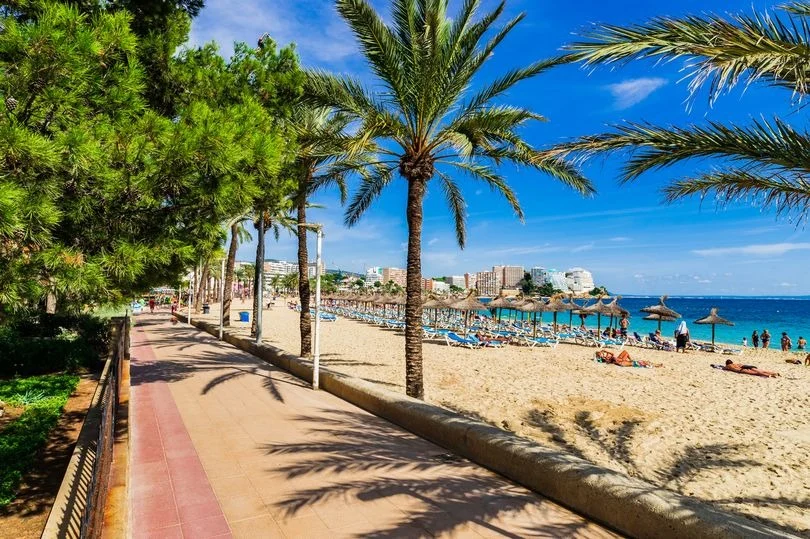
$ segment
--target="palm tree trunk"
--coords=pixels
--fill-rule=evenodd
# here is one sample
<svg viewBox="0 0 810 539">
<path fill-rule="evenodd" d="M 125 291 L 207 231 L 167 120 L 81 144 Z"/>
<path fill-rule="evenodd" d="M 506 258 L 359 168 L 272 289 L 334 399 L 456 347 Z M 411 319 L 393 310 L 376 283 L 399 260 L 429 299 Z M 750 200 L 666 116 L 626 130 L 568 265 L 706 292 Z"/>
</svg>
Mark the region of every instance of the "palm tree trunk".
<svg viewBox="0 0 810 539">
<path fill-rule="evenodd" d="M 201 310 L 201 304 L 203 301 L 203 297 L 205 293 L 209 270 L 209 263 L 207 259 L 205 261 L 197 282 L 197 289 L 195 293 L 194 304 L 194 313 L 199 314 Z"/>
<path fill-rule="evenodd" d="M 299 274 L 298 289 L 301 309 L 299 323 L 301 345 L 300 350 L 300 356 L 305 358 L 311 355 L 312 330 L 310 312 L 310 285 L 308 277 L 308 263 L 307 230 L 302 224 L 306 224 L 306 196 L 302 193 L 298 200 L 297 211 L 298 259 Z M 305 185 L 300 188 L 304 192 Z"/>
<path fill-rule="evenodd" d="M 421 237 L 423 218 L 423 199 L 425 192 L 425 182 L 420 180 L 409 180 L 407 209 L 408 237 L 406 289 L 405 330 L 406 372 L 406 395 L 423 400 L 424 395 L 422 349 L 421 250 Z"/>
<path fill-rule="evenodd" d="M 234 274 L 235 262 L 238 246 L 238 224 L 234 223 L 231 227 L 231 240 L 229 248 L 224 279 L 224 291 L 222 304 L 223 314 L 223 322 L 224 326 L 230 326 L 230 311 L 232 300 L 232 294 Z"/>
<path fill-rule="evenodd" d="M 264 250 L 264 236 L 265 228 L 264 217 L 261 213 L 257 225 L 258 235 L 258 242 L 256 252 L 256 256 L 254 272 L 253 301 L 253 314 L 251 326 L 251 336 L 255 336 L 257 331 L 257 320 L 260 307 L 260 296 L 257 292 L 260 286 L 259 279 L 260 274 L 263 270 Z"/>
</svg>

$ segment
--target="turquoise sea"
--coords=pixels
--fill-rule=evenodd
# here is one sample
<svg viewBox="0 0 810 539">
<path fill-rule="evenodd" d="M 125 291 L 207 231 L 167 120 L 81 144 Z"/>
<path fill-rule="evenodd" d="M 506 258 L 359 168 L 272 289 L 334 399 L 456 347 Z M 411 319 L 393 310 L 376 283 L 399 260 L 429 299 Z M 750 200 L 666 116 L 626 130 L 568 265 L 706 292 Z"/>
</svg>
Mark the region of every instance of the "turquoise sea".
<svg viewBox="0 0 810 539">
<path fill-rule="evenodd" d="M 750 347 L 750 338 L 752 331 L 756 329 L 760 333 L 767 328 L 772 335 L 771 348 L 778 347 L 778 342 L 782 332 L 786 331 L 794 343 L 794 351 L 799 335 L 810 341 L 810 296 L 768 297 L 738 297 L 730 296 L 716 297 L 706 296 L 704 297 L 670 297 L 666 302 L 667 306 L 681 314 L 683 318 L 675 322 L 662 322 L 662 333 L 667 336 L 671 335 L 680 321 L 686 320 L 693 340 L 711 340 L 711 326 L 698 325 L 693 322 L 707 315 L 712 307 L 717 307 L 720 316 L 734 322 L 734 326 L 716 326 L 716 341 L 740 345 L 743 337 L 748 337 Z M 624 296 L 619 301 L 619 305 L 631 312 L 630 331 L 638 331 L 642 336 L 657 329 L 657 322 L 643 320 L 644 314 L 639 309 L 659 303 L 658 297 L 640 296 Z M 586 320 L 587 327 L 597 328 L 597 317 L 591 314 Z M 567 323 L 569 318 L 567 313 L 559 313 L 557 323 Z M 543 321 L 548 324 L 552 319 L 552 313 L 543 313 Z M 607 325 L 609 318 L 602 316 L 602 328 Z M 575 314 L 574 323 L 579 325 L 579 319 Z M 576 300 L 581 304 L 585 300 Z"/>
</svg>

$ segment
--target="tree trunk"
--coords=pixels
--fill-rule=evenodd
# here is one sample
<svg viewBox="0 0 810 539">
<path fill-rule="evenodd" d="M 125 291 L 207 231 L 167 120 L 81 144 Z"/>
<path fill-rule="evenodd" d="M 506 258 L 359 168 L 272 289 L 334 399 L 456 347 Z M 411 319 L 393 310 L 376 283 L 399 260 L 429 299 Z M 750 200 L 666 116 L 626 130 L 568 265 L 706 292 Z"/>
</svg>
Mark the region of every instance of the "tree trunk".
<svg viewBox="0 0 810 539">
<path fill-rule="evenodd" d="M 207 259 L 204 264 L 197 283 L 197 289 L 195 293 L 194 306 L 194 313 L 199 314 L 201 310 L 201 305 L 205 291 L 209 270 L 209 263 Z"/>
<path fill-rule="evenodd" d="M 312 329 L 310 311 L 310 285 L 308 277 L 308 259 L 307 236 L 307 229 L 300 225 L 306 223 L 306 198 L 302 193 L 298 200 L 297 213 L 298 257 L 299 275 L 298 284 L 298 288 L 301 310 L 299 319 L 300 337 L 301 344 L 300 351 L 300 356 L 305 358 L 311 356 Z M 302 185 L 301 189 L 302 191 L 306 188 Z"/>
<path fill-rule="evenodd" d="M 224 279 L 224 291 L 222 304 L 223 314 L 223 322 L 224 326 L 230 326 L 230 320 L 231 318 L 230 311 L 232 300 L 232 295 L 235 261 L 238 245 L 238 224 L 234 223 L 231 227 L 231 240 L 229 248 Z"/>
<path fill-rule="evenodd" d="M 263 216 L 260 212 L 257 228 L 258 234 L 258 239 L 254 272 L 253 301 L 253 314 L 251 326 L 251 336 L 255 337 L 257 330 L 257 321 L 259 309 L 261 308 L 260 301 L 260 294 L 257 293 L 260 285 L 259 278 L 263 270 L 264 250 L 264 239 L 265 225 Z"/>
<path fill-rule="evenodd" d="M 423 400 L 424 395 L 422 349 L 421 250 L 421 237 L 423 218 L 423 199 L 425 192 L 425 182 L 421 180 L 409 180 L 407 209 L 408 237 L 406 289 L 405 330 L 406 372 L 406 395 Z"/>
</svg>

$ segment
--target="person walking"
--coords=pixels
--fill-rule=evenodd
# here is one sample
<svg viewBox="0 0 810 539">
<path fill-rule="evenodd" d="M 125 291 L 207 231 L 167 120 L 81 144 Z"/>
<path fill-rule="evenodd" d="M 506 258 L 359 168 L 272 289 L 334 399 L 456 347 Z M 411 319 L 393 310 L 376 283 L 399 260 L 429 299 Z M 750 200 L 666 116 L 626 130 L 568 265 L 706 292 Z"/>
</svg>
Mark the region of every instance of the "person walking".
<svg viewBox="0 0 810 539">
<path fill-rule="evenodd" d="M 689 341 L 689 331 L 686 322 L 682 321 L 678 327 L 675 332 L 676 346 L 676 352 L 680 350 L 684 353 L 686 353 L 686 345 Z"/>
<path fill-rule="evenodd" d="M 771 341 L 771 336 L 767 329 L 764 329 L 761 335 L 762 349 L 766 349 L 769 347 L 770 339 Z"/>
<path fill-rule="evenodd" d="M 751 337 L 752 346 L 755 348 L 759 348 L 759 336 L 757 330 L 754 330 Z"/>
<path fill-rule="evenodd" d="M 807 341 L 805 340 L 803 336 L 800 336 L 797 342 L 797 349 L 800 350 L 805 350 L 807 345 Z"/>
<path fill-rule="evenodd" d="M 787 333 L 788 332 L 783 332 L 782 335 L 780 343 L 781 345 L 781 350 L 784 352 L 789 352 L 792 347 L 792 342 L 790 338 Z"/>
</svg>

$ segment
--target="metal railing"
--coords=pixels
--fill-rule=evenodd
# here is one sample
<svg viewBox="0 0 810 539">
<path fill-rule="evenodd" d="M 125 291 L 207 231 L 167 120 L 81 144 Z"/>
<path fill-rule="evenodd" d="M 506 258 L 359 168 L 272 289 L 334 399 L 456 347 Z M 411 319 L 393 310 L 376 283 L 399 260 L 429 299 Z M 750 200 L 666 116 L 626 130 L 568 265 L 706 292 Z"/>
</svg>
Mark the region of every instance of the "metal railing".
<svg viewBox="0 0 810 539">
<path fill-rule="evenodd" d="M 99 427 L 94 449 L 95 457 L 87 491 L 87 501 L 82 515 L 80 537 L 85 538 L 100 538 L 104 519 L 105 504 L 109 487 L 110 471 L 113 458 L 113 446 L 116 434 L 116 419 L 118 411 L 122 366 L 123 362 L 129 355 L 130 323 L 129 316 L 111 319 L 111 329 L 112 337 L 109 367 L 102 381 L 103 386 L 101 390 Z"/>
</svg>

